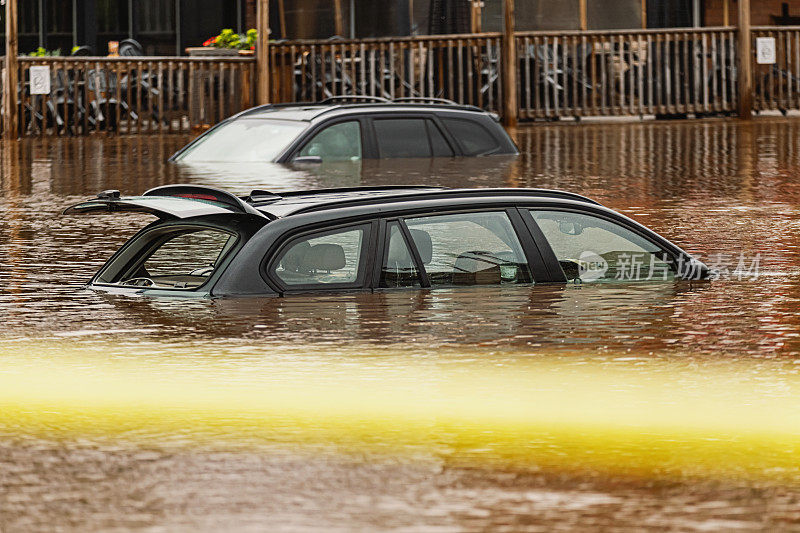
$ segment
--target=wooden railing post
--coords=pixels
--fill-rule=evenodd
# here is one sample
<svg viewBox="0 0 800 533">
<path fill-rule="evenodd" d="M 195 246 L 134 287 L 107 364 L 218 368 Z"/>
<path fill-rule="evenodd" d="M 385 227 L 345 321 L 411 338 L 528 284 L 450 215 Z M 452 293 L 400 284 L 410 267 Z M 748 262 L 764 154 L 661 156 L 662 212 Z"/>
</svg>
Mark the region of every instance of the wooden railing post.
<svg viewBox="0 0 800 533">
<path fill-rule="evenodd" d="M 741 119 L 750 119 L 752 115 L 753 99 L 753 59 L 752 57 L 750 13 L 750 0 L 738 0 L 738 7 L 738 114 Z"/>
<path fill-rule="evenodd" d="M 256 97 L 258 105 L 269 103 L 270 85 L 269 44 L 269 0 L 257 0 L 257 30 L 258 34 L 256 46 L 256 73 L 257 93 Z"/>
<path fill-rule="evenodd" d="M 515 34 L 515 23 L 514 0 L 504 0 L 504 21 L 502 67 L 503 99 L 503 123 L 508 127 L 515 127 L 517 123 L 518 112 L 517 99 L 517 64 Z"/>
<path fill-rule="evenodd" d="M 3 102 L 2 102 L 4 133 L 5 139 L 13 139 L 18 137 L 18 108 L 17 104 L 18 96 L 17 92 L 18 78 L 18 53 L 17 30 L 17 0 L 6 0 L 5 21 L 6 40 L 5 73 L 2 90 Z"/>
</svg>

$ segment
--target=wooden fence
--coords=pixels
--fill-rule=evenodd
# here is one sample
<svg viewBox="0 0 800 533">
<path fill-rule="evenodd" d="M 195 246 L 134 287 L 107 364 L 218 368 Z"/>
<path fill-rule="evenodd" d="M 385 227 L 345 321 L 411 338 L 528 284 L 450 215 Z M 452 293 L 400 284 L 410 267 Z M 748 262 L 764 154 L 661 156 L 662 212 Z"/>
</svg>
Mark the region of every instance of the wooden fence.
<svg viewBox="0 0 800 533">
<path fill-rule="evenodd" d="M 701 116 L 734 113 L 738 103 L 737 68 L 739 64 L 736 29 L 730 27 L 718 28 L 585 32 L 516 32 L 516 94 L 520 119 L 547 119 L 594 116 L 687 115 Z M 80 135 L 94 132 L 125 133 L 180 132 L 205 127 L 255 104 L 256 64 L 253 58 L 188 58 L 166 57 L 117 58 L 23 58 L 19 60 L 18 108 L 19 135 Z M 366 95 L 390 99 L 441 98 L 500 112 L 504 103 L 503 36 L 498 33 L 378 39 L 274 42 L 269 48 L 271 102 L 314 102 L 337 96 Z M 754 110 L 758 111 L 800 109 L 800 27 L 753 27 Z M 50 66 L 50 93 L 32 95 L 30 66 Z M 757 64 L 757 38 L 775 39 L 776 64 Z"/>
<path fill-rule="evenodd" d="M 587 32 L 525 32 L 516 34 L 518 69 L 518 101 L 521 118 L 544 118 L 622 115 L 709 113 L 734 111 L 736 104 L 736 50 L 734 30 L 729 28 L 704 28 L 698 29 Z"/>
<path fill-rule="evenodd" d="M 279 43 L 270 46 L 271 96 L 272 102 L 317 101 L 332 97 L 356 94 L 381 97 L 388 99 L 418 97 L 447 99 L 495 111 L 502 108 L 501 57 L 501 33 L 484 33 L 479 34 L 380 39 L 324 41 L 298 41 Z"/>
<path fill-rule="evenodd" d="M 752 36 L 753 40 L 753 49 L 757 50 L 756 43 L 758 38 L 773 38 L 775 43 L 775 56 L 776 62 L 772 64 L 760 64 L 756 61 L 753 71 L 754 79 L 754 91 L 753 106 L 756 111 L 775 110 L 785 111 L 800 109 L 800 26 L 762 27 L 753 28 Z"/>
<path fill-rule="evenodd" d="M 93 132 L 138 133 L 183 132 L 196 127 L 215 123 L 232 114 L 255 104 L 255 65 L 252 59 L 228 58 L 185 58 L 163 57 L 119 58 L 25 58 L 19 60 L 18 106 L 20 135 L 79 135 Z M 36 94 L 36 88 L 31 86 L 31 68 L 35 66 L 49 66 L 50 89 L 48 94 Z"/>
</svg>

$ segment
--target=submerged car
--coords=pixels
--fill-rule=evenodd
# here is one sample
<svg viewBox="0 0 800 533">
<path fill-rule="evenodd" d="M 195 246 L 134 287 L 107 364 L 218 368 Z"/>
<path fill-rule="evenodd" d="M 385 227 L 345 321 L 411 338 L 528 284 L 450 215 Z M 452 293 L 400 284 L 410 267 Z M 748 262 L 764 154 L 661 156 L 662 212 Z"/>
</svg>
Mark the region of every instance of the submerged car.
<svg viewBox="0 0 800 533">
<path fill-rule="evenodd" d="M 222 121 L 174 154 L 169 161 L 188 163 L 224 162 L 229 163 L 318 163 L 338 161 L 357 161 L 363 159 L 416 158 L 517 154 L 518 150 L 495 115 L 476 107 L 459 105 L 449 101 L 427 98 L 405 98 L 389 101 L 380 97 L 334 97 L 319 103 L 295 104 L 270 104 L 249 109 Z"/>
<path fill-rule="evenodd" d="M 364 187 L 273 193 L 256 189 L 243 198 L 216 188 L 193 185 L 169 185 L 152 189 L 139 196 L 121 196 L 119 191 L 108 191 L 65 210 L 65 214 L 144 212 L 159 218 L 141 230 L 116 252 L 90 281 L 89 288 L 112 292 L 209 297 L 286 295 L 312 291 L 341 291 L 579 282 L 592 283 L 707 279 L 710 270 L 674 244 L 631 219 L 582 196 L 567 192 L 539 189 L 453 189 L 407 186 Z"/>
</svg>

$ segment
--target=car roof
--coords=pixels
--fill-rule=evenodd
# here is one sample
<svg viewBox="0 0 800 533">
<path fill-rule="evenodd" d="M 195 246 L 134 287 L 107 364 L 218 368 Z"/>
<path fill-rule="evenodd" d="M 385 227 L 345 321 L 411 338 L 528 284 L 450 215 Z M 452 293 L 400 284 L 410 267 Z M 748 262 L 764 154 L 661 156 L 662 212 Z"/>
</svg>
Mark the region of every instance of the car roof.
<svg viewBox="0 0 800 533">
<path fill-rule="evenodd" d="M 391 204 L 396 207 L 421 201 L 435 200 L 439 203 L 476 203 L 497 199 L 551 199 L 566 200 L 573 203 L 599 206 L 597 202 L 577 194 L 563 191 L 544 189 L 516 188 L 451 189 L 443 187 L 419 186 L 373 186 L 293 191 L 276 193 L 258 189 L 245 196 L 237 196 L 227 191 L 209 186 L 189 184 L 164 185 L 151 189 L 140 196 L 121 196 L 118 190 L 103 191 L 94 198 L 66 208 L 64 214 L 123 211 L 134 211 L 150 213 L 162 218 L 174 218 L 183 219 L 208 215 L 254 215 L 265 220 L 284 218 L 303 213 L 331 211 L 344 208 L 361 208 L 387 206 Z"/>
<path fill-rule="evenodd" d="M 268 104 L 248 109 L 233 116 L 230 120 L 245 118 L 270 119 L 312 122 L 323 117 L 327 118 L 334 116 L 391 112 L 424 112 L 428 113 L 433 112 L 442 113 L 457 112 L 481 115 L 493 115 L 478 107 L 458 104 L 444 100 L 419 98 L 419 101 L 400 102 L 387 100 L 374 102 L 370 101 L 360 102 L 354 102 L 332 98 L 318 103 Z"/>
</svg>

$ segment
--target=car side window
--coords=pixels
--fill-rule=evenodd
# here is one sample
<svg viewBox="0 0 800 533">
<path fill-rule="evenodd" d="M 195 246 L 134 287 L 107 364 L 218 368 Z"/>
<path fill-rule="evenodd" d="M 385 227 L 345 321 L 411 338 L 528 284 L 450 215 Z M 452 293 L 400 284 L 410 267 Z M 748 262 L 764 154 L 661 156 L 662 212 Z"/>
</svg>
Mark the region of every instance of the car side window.
<svg viewBox="0 0 800 533">
<path fill-rule="evenodd" d="M 566 211 L 532 210 L 531 214 L 548 241 L 568 280 L 595 281 L 616 280 L 621 281 L 658 280 L 674 279 L 674 271 L 668 254 L 658 246 L 647 239 L 624 227 L 600 217 Z"/>
<path fill-rule="evenodd" d="M 419 272 L 398 223 L 390 222 L 386 226 L 387 243 L 383 259 L 379 286 L 384 288 L 399 287 L 420 287 Z M 414 232 L 419 230 L 411 230 L 413 239 Z"/>
<path fill-rule="evenodd" d="M 442 121 L 454 137 L 458 140 L 461 145 L 465 155 L 469 156 L 484 155 L 496 152 L 500 147 L 497 141 L 486 128 L 477 122 L 470 120 L 451 118 L 442 118 Z"/>
<path fill-rule="evenodd" d="M 319 132 L 301 149 L 296 157 L 319 157 L 323 162 L 332 161 L 343 161 L 358 160 L 362 159 L 361 127 L 359 121 L 349 121 L 332 125 Z"/>
<path fill-rule="evenodd" d="M 425 158 L 433 156 L 451 157 L 454 153 L 436 125 L 429 120 L 420 118 L 386 118 L 384 119 L 374 119 L 373 126 L 375 131 L 379 158 Z"/>
<path fill-rule="evenodd" d="M 432 216 L 407 219 L 406 223 L 432 286 L 530 283 L 532 279 L 523 250 L 506 212 L 481 212 Z"/>
<path fill-rule="evenodd" d="M 281 249 L 273 268 L 273 275 L 287 286 L 322 287 L 334 285 L 356 285 L 362 277 L 365 240 L 369 226 L 365 225 L 332 231 L 315 233 L 297 238 Z"/>
<path fill-rule="evenodd" d="M 438 126 L 432 121 L 428 120 L 426 122 L 430 139 L 431 147 L 434 157 L 452 157 L 455 155 L 450 145 L 444 137 Z"/>
</svg>

